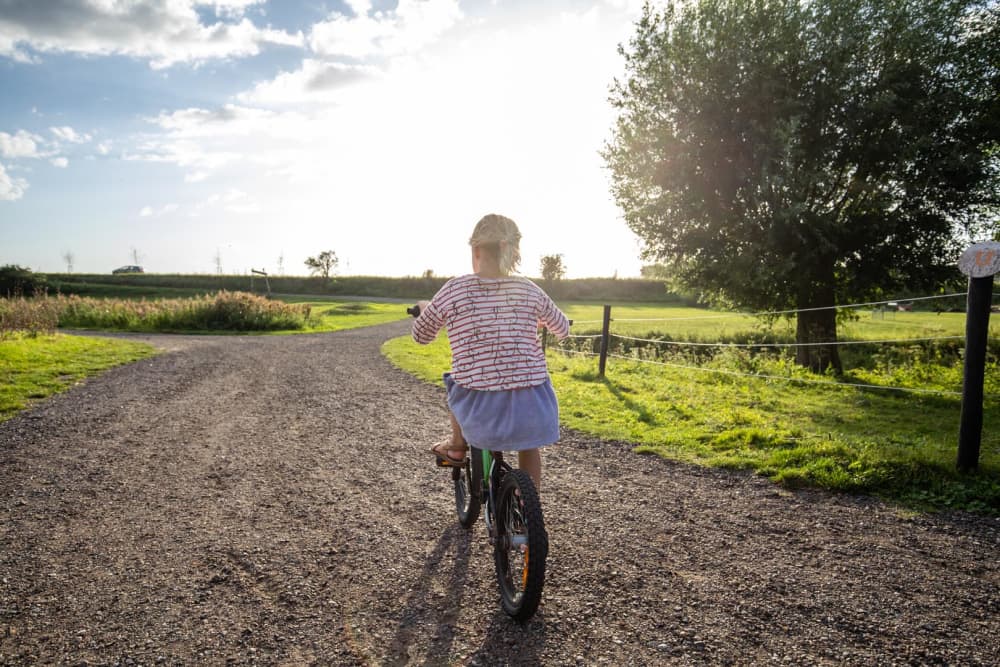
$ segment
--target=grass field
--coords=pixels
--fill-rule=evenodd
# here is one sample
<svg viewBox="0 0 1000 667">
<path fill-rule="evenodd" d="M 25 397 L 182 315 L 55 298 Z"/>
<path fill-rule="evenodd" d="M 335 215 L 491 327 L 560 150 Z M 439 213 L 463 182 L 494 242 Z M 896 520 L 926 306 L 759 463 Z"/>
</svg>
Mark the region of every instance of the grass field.
<svg viewBox="0 0 1000 667">
<path fill-rule="evenodd" d="M 148 345 L 128 341 L 71 336 L 57 334 L 38 336 L 13 336 L 0 340 L 0 421 L 4 421 L 36 401 L 65 390 L 83 379 L 115 366 L 131 362 L 154 355 L 156 350 Z"/>
<path fill-rule="evenodd" d="M 613 305 L 611 332 L 638 337 L 646 332 L 674 333 L 688 340 L 718 340 L 734 336 L 743 336 L 750 332 L 772 332 L 778 339 L 795 340 L 795 321 L 782 318 L 769 325 L 757 318 L 747 315 L 657 304 Z M 904 312 L 880 312 L 873 309 L 859 309 L 852 311 L 854 318 L 838 325 L 839 340 L 877 340 L 940 336 L 965 336 L 965 313 L 916 311 Z M 574 320 L 573 333 L 600 332 L 603 306 L 595 304 L 562 304 L 568 317 Z M 991 318 L 990 327 L 991 335 L 1000 335 L 1000 316 Z"/>
<path fill-rule="evenodd" d="M 753 470 L 789 487 L 810 486 L 845 492 L 875 494 L 917 509 L 959 508 L 1000 515 L 1000 379 L 995 359 L 988 370 L 980 473 L 963 476 L 954 471 L 961 398 L 950 393 L 940 395 L 844 386 L 831 377 L 815 377 L 789 363 L 787 357 L 753 356 L 742 350 L 727 350 L 699 363 L 679 356 L 658 364 L 610 358 L 606 378 L 598 378 L 596 358 L 567 356 L 550 350 L 549 362 L 565 426 L 607 438 L 636 442 L 639 451 L 700 464 Z M 961 365 L 952 358 L 936 358 L 922 349 L 908 354 L 883 353 L 866 365 L 849 370 L 844 380 L 877 386 L 951 392 L 961 387 Z M 895 313 L 890 321 L 857 319 L 846 334 L 861 339 L 907 338 L 961 334 L 964 330 L 964 314 Z M 405 337 L 388 342 L 383 351 L 394 364 L 428 381 L 440 384 L 440 375 L 451 363 L 447 342 L 443 336 L 431 346 L 420 347 Z M 612 310 L 621 319 L 669 318 L 670 336 L 711 339 L 706 319 L 676 319 L 712 315 L 703 310 L 637 306 Z M 565 310 L 577 323 L 574 332 L 590 325 L 582 320 L 599 319 L 600 306 L 570 305 Z M 733 324 L 730 333 L 741 338 L 748 331 Z M 615 331 L 636 324 L 618 321 L 611 328 Z M 656 323 L 642 322 L 643 332 L 653 330 Z M 751 317 L 743 327 L 758 326 Z"/>
<path fill-rule="evenodd" d="M 346 301 L 323 301 L 309 300 L 304 302 L 311 307 L 310 321 L 306 330 L 312 332 L 335 331 L 350 328 L 376 325 L 408 318 L 405 310 L 406 306 L 398 303 L 381 303 Z"/>
</svg>

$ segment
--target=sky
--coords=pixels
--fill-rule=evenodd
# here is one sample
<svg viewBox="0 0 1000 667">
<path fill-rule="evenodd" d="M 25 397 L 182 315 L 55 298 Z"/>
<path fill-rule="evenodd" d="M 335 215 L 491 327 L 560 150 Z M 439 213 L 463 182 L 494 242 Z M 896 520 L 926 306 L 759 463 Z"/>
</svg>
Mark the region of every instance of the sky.
<svg viewBox="0 0 1000 667">
<path fill-rule="evenodd" d="M 338 254 L 340 275 L 455 275 L 471 271 L 468 238 L 477 220 L 488 212 L 510 216 L 521 228 L 522 274 L 537 277 L 542 255 L 562 254 L 568 277 L 638 276 L 640 245 L 611 198 L 609 174 L 599 153 L 610 137 L 615 115 L 607 100 L 611 83 L 625 71 L 617 46 L 629 40 L 642 5 L 636 0 L 49 0 L 0 0 L 0 265 L 15 264 L 44 272 L 104 273 L 138 259 L 148 273 L 245 273 L 258 268 L 275 275 L 305 275 L 304 259 L 329 249 Z"/>
</svg>

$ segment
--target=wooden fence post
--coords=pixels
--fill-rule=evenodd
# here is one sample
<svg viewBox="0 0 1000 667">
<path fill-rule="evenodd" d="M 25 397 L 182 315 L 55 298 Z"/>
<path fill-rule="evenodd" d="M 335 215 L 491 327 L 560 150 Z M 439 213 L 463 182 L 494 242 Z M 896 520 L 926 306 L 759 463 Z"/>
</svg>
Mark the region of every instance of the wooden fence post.
<svg viewBox="0 0 1000 667">
<path fill-rule="evenodd" d="M 987 348 L 989 319 L 992 299 L 993 276 L 1000 268 L 1000 242 L 978 243 L 965 250 L 959 263 L 960 270 L 969 277 L 969 286 L 966 311 L 966 338 L 961 411 L 957 460 L 957 468 L 965 473 L 978 468 L 983 422 L 983 393 Z"/>
<path fill-rule="evenodd" d="M 604 305 L 603 316 L 602 330 L 600 346 L 599 371 L 599 377 L 605 377 L 606 364 L 609 345 L 609 337 L 611 305 Z"/>
</svg>

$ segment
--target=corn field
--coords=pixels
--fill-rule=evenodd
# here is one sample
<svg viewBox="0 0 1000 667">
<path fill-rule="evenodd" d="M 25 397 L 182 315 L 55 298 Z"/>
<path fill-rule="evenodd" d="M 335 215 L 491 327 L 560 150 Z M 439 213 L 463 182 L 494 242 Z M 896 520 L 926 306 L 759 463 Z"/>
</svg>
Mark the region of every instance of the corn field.
<svg viewBox="0 0 1000 667">
<path fill-rule="evenodd" d="M 293 305 L 246 293 L 221 291 L 217 294 L 185 299 L 144 300 L 102 299 L 66 295 L 25 297 L 21 296 L 0 300 L 0 337 L 9 336 L 15 333 L 32 335 L 51 334 L 58 328 L 103 329 L 133 331 L 252 331 L 299 330 L 307 327 L 311 312 L 309 305 Z"/>
</svg>

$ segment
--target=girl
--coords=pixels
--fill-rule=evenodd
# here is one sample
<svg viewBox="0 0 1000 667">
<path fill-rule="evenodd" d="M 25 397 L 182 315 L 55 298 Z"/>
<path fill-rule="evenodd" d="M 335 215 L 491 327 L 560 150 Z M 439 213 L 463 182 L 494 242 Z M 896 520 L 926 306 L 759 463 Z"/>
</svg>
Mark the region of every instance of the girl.
<svg viewBox="0 0 1000 667">
<path fill-rule="evenodd" d="M 527 472 L 540 490 L 541 464 L 540 447 L 555 443 L 559 439 L 557 402 L 536 332 L 540 323 L 561 340 L 569 334 L 569 321 L 539 286 L 524 278 L 510 276 L 520 261 L 519 243 L 521 236 L 515 222 L 503 216 L 492 214 L 480 219 L 470 239 L 473 273 L 449 280 L 430 301 L 419 301 L 420 313 L 412 327 L 414 341 L 427 345 L 446 326 L 452 351 L 452 371 L 444 375 L 452 426 L 452 437 L 436 444 L 431 451 L 448 464 L 461 465 L 470 443 L 480 449 L 518 452 L 519 467 Z"/>
</svg>

